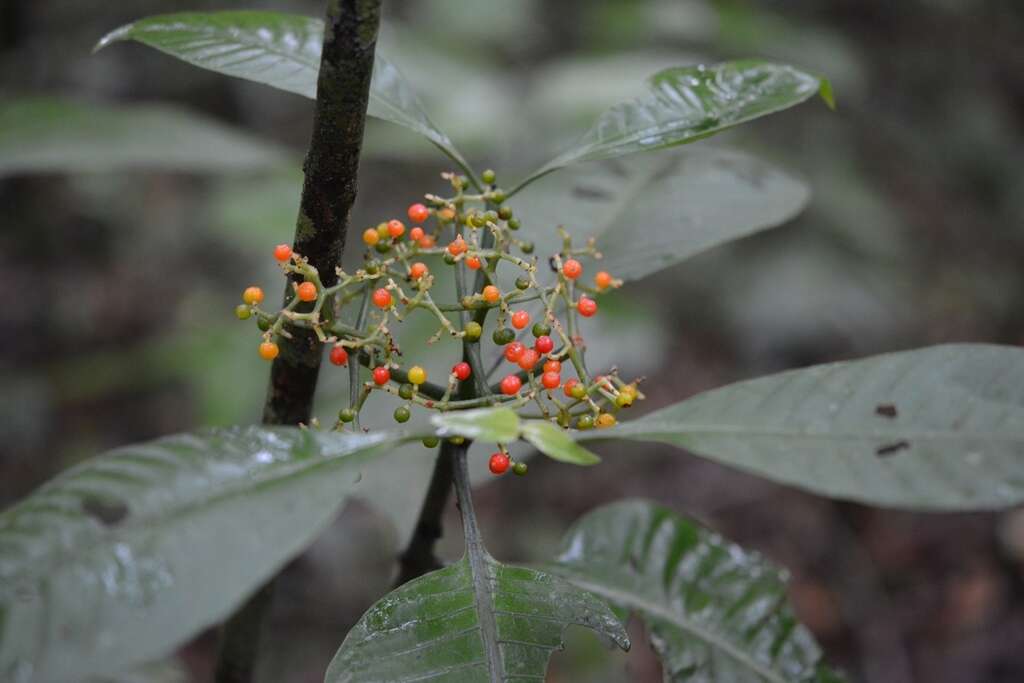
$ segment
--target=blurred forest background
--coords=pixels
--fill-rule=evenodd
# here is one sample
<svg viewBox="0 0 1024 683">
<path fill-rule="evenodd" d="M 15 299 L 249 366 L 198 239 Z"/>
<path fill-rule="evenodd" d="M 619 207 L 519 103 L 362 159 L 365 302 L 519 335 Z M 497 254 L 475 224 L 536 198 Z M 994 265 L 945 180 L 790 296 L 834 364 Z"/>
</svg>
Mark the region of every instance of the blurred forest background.
<svg viewBox="0 0 1024 683">
<path fill-rule="evenodd" d="M 493 166 L 506 181 L 556 152 L 606 106 L 640 92 L 643 78 L 665 66 L 750 56 L 778 59 L 832 78 L 839 104 L 838 114 L 812 103 L 716 138 L 714 143 L 747 149 L 808 180 L 812 202 L 799 220 L 625 287 L 607 307 L 611 321 L 601 334 L 625 371 L 649 375 L 644 411 L 722 383 L 798 366 L 944 342 L 1024 343 L 1024 4 L 1015 0 L 387 0 L 381 48 L 415 84 L 434 119 L 481 168 Z M 170 432 L 258 420 L 268 368 L 255 354 L 256 330 L 232 316 L 240 290 L 252 282 L 277 291 L 270 246 L 291 239 L 313 103 L 297 96 L 204 72 L 135 44 L 89 53 L 104 32 L 142 16 L 171 11 L 262 8 L 321 16 L 322 1 L 167 0 L 44 2 L 0 1 L 0 97 L 48 96 L 50 121 L 68 121 L 67 134 L 34 141 L 0 123 L 0 504 L 6 506 L 69 464 L 108 448 Z M 795 606 L 836 664 L 869 683 L 1004 683 L 1024 681 L 1024 510 L 993 514 L 913 514 L 824 501 L 665 448 L 605 445 L 605 464 L 589 470 L 535 460 L 529 476 L 484 487 L 479 493 L 483 530 L 497 558 L 531 562 L 548 557 L 573 519 L 598 504 L 626 496 L 652 497 L 765 554 L 792 571 Z M 306 555 L 291 563 L 277 597 L 263 662 L 266 681 L 317 681 L 345 633 L 367 606 L 388 589 L 402 531 L 366 502 L 356 502 Z M 430 145 L 389 124 L 372 121 L 368 127 L 355 228 L 389 218 L 425 192 L 440 191 L 445 161 Z M 658 664 L 639 638 L 631 654 L 612 653 L 582 634 L 554 659 L 550 681 L 660 681 Z M 117 165 L 117 135 L 181 146 L 191 124 L 177 119 L 184 108 L 238 135 L 206 131 L 207 172 L 182 172 L 168 154 L 157 171 L 102 172 Z M 89 143 L 74 132 L 78 106 L 175 105 L 140 131 L 116 118 Z M 430 461 L 420 448 L 417 467 L 388 474 L 386 504 L 414 509 Z M 212 630 L 180 651 L 182 680 L 207 681 L 217 638 Z M 56 160 L 31 173 L 11 172 L 11 161 L 26 144 L 51 145 Z M 345 384 L 326 367 L 318 415 L 331 419 Z M 445 556 L 457 557 L 461 542 L 453 508 L 444 545 Z"/>
</svg>

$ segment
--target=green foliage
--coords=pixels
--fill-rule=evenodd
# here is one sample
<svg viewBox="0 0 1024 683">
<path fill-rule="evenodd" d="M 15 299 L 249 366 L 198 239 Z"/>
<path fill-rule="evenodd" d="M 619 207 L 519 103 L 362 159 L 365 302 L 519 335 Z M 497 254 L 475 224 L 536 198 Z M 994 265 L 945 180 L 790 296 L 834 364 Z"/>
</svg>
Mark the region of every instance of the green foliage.
<svg viewBox="0 0 1024 683">
<path fill-rule="evenodd" d="M 577 439 L 611 438 L 645 440 L 671 444 L 776 481 L 793 484 L 822 495 L 884 506 L 932 510 L 995 509 L 1024 501 L 1024 349 L 980 344 L 939 346 L 785 372 L 709 391 L 604 432 L 579 432 Z"/>
<path fill-rule="evenodd" d="M 556 460 L 578 465 L 593 465 L 599 463 L 600 459 L 594 454 L 577 444 L 565 430 L 550 422 L 537 420 L 523 422 L 522 437 L 542 453 Z"/>
</svg>

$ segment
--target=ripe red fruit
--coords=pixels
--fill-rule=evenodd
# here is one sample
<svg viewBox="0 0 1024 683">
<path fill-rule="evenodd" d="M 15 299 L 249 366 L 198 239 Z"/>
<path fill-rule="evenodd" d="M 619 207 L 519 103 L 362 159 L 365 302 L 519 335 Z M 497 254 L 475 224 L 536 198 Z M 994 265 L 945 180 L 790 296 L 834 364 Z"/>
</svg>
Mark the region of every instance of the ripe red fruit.
<svg viewBox="0 0 1024 683">
<path fill-rule="evenodd" d="M 569 259 L 564 262 L 562 269 L 563 275 L 570 280 L 575 280 L 582 274 L 583 268 L 579 261 L 573 259 Z"/>
<path fill-rule="evenodd" d="M 300 284 L 297 289 L 298 298 L 302 301 L 309 302 L 316 300 L 318 295 L 317 288 L 313 282 L 306 281 Z"/>
<path fill-rule="evenodd" d="M 472 270 L 478 270 L 482 267 L 482 263 L 478 257 L 474 256 L 465 259 L 465 263 L 468 268 Z"/>
<path fill-rule="evenodd" d="M 554 347 L 554 343 L 550 336 L 544 335 L 537 338 L 535 342 L 535 348 L 538 353 L 543 354 L 551 352 Z"/>
<path fill-rule="evenodd" d="M 561 382 L 560 373 L 556 372 L 544 372 L 541 378 L 542 385 L 547 389 L 552 390 L 558 388 Z"/>
<path fill-rule="evenodd" d="M 410 267 L 409 274 L 412 279 L 417 280 L 423 277 L 428 271 L 427 266 L 421 262 L 415 262 Z"/>
<path fill-rule="evenodd" d="M 274 258 L 280 262 L 285 262 L 289 261 L 292 255 L 292 248 L 287 244 L 278 244 L 274 250 Z"/>
<path fill-rule="evenodd" d="M 509 469 L 510 463 L 510 459 L 508 455 L 497 451 L 496 453 L 492 454 L 489 460 L 489 469 L 493 474 L 498 475 L 505 473 Z"/>
<path fill-rule="evenodd" d="M 383 366 L 380 366 L 373 369 L 373 380 L 378 386 L 382 386 L 386 384 L 390 381 L 390 372 L 388 368 Z"/>
<path fill-rule="evenodd" d="M 392 294 L 385 288 L 380 288 L 375 290 L 372 296 L 372 301 L 378 308 L 385 309 L 389 308 L 392 304 Z"/>
<path fill-rule="evenodd" d="M 460 362 L 453 366 L 452 372 L 458 380 L 465 381 L 470 378 L 472 372 L 469 363 L 465 362 Z"/>
<path fill-rule="evenodd" d="M 396 239 L 402 236 L 405 231 L 405 225 L 400 221 L 396 219 L 392 219 L 387 224 L 387 230 L 390 237 Z"/>
<path fill-rule="evenodd" d="M 560 373 L 561 369 L 561 362 L 557 360 L 552 359 L 545 362 L 543 366 L 543 369 L 545 373 L 549 372 Z"/>
<path fill-rule="evenodd" d="M 410 220 L 415 223 L 421 223 L 427 220 L 430 214 L 429 210 L 423 203 L 414 203 L 408 207 L 407 214 Z"/>
<path fill-rule="evenodd" d="M 265 360 L 271 361 L 277 357 L 279 353 L 279 348 L 277 344 L 272 342 L 264 342 L 259 345 L 259 355 Z"/>
<path fill-rule="evenodd" d="M 507 361 L 515 363 L 519 361 L 520 358 L 526 350 L 524 345 L 519 342 L 512 342 L 507 344 L 504 351 L 504 355 Z"/>
<path fill-rule="evenodd" d="M 566 396 L 572 398 L 573 396 L 572 391 L 575 386 L 580 382 L 575 378 L 571 378 L 565 382 L 564 388 L 564 392 Z"/>
<path fill-rule="evenodd" d="M 597 311 L 597 303 L 592 299 L 582 295 L 578 301 L 577 308 L 580 314 L 585 317 L 592 317 Z"/>
<path fill-rule="evenodd" d="M 520 310 L 513 313 L 511 317 L 511 323 L 514 328 L 519 329 L 525 328 L 530 323 L 530 317 L 528 312 L 524 310 Z"/>
<path fill-rule="evenodd" d="M 596 286 L 599 290 L 603 290 L 609 287 L 614 282 L 612 277 L 607 271 L 599 271 L 595 276 L 594 280 Z"/>
<path fill-rule="evenodd" d="M 525 349 L 520 356 L 518 360 L 518 364 L 523 370 L 532 371 L 539 359 L 539 355 L 534 349 Z"/>
<path fill-rule="evenodd" d="M 337 366 L 343 366 L 347 364 L 348 360 L 348 353 L 344 347 L 336 346 L 331 349 L 329 355 L 329 359 L 331 363 Z"/>
<path fill-rule="evenodd" d="M 429 249 L 434 247 L 436 243 L 434 237 L 427 235 L 423 235 L 419 240 L 418 244 L 421 249 Z"/>
<path fill-rule="evenodd" d="M 488 285 L 483 288 L 482 294 L 485 301 L 492 304 L 497 303 L 501 298 L 501 292 L 495 285 Z"/>
<path fill-rule="evenodd" d="M 424 230 L 420 227 L 413 227 L 410 231 L 409 235 L 409 239 L 414 242 L 420 242 L 424 235 Z"/>
<path fill-rule="evenodd" d="M 517 375 L 509 375 L 502 379 L 500 385 L 500 389 L 503 394 L 510 396 L 517 394 L 522 386 L 522 382 Z"/>
<path fill-rule="evenodd" d="M 453 241 L 448 244 L 447 251 L 453 256 L 457 256 L 463 253 L 467 250 L 467 245 L 461 235 L 456 237 Z"/>
</svg>

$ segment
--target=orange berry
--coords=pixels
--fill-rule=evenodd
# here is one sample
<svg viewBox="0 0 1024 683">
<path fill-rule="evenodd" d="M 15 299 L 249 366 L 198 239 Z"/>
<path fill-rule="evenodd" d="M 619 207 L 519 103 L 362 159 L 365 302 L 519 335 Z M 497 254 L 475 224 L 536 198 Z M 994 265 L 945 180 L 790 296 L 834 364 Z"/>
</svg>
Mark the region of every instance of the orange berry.
<svg viewBox="0 0 1024 683">
<path fill-rule="evenodd" d="M 483 266 L 479 258 L 475 256 L 472 256 L 465 259 L 466 266 L 473 271 L 478 270 Z"/>
<path fill-rule="evenodd" d="M 524 310 L 520 310 L 513 313 L 511 317 L 511 323 L 514 328 L 519 329 L 525 328 L 530 323 L 530 317 L 528 312 Z"/>
<path fill-rule="evenodd" d="M 392 304 L 392 294 L 385 288 L 379 288 L 373 292 L 372 299 L 373 302 L 378 308 L 385 309 L 389 308 Z"/>
<path fill-rule="evenodd" d="M 561 369 L 561 362 L 557 360 L 552 359 L 545 362 L 543 366 L 544 373 L 548 373 L 552 372 L 556 373 L 560 373 Z"/>
<path fill-rule="evenodd" d="M 262 342 L 259 347 L 259 354 L 262 359 L 270 361 L 275 359 L 279 354 L 279 349 L 278 345 L 272 342 Z"/>
<path fill-rule="evenodd" d="M 461 235 L 456 237 L 453 241 L 449 243 L 447 249 L 453 256 L 457 256 L 463 253 L 467 250 L 467 245 Z"/>
<path fill-rule="evenodd" d="M 430 214 L 429 210 L 423 203 L 414 203 L 408 207 L 407 214 L 410 220 L 415 223 L 421 223 L 427 220 Z"/>
<path fill-rule="evenodd" d="M 594 276 L 594 281 L 597 289 L 602 290 L 607 289 L 612 284 L 613 280 L 612 276 L 607 271 L 600 271 Z"/>
<path fill-rule="evenodd" d="M 542 374 L 541 383 L 545 388 L 550 390 L 557 389 L 561 382 L 560 376 L 559 372 L 547 371 Z"/>
<path fill-rule="evenodd" d="M 455 212 L 450 208 L 443 208 L 437 212 L 438 218 L 446 222 L 452 221 L 455 217 Z"/>
<path fill-rule="evenodd" d="M 424 230 L 420 227 L 413 227 L 410 231 L 409 235 L 409 239 L 417 243 L 421 241 L 424 235 Z"/>
<path fill-rule="evenodd" d="M 402 236 L 405 231 L 405 225 L 400 221 L 396 219 L 392 219 L 387 224 L 387 230 L 390 237 L 396 239 Z"/>
<path fill-rule="evenodd" d="M 372 247 L 378 243 L 380 239 L 380 236 L 376 228 L 367 228 L 363 233 L 362 238 L 365 244 Z"/>
<path fill-rule="evenodd" d="M 250 286 L 244 290 L 242 297 L 243 302 L 249 305 L 254 305 L 262 302 L 264 298 L 264 294 L 261 288 L 254 286 Z"/>
<path fill-rule="evenodd" d="M 422 249 L 426 249 L 433 248 L 436 243 L 434 237 L 430 235 L 424 235 L 419 241 L 419 247 Z"/>
<path fill-rule="evenodd" d="M 287 244 L 278 244 L 274 250 L 274 258 L 280 262 L 285 262 L 289 261 L 292 255 L 292 248 Z"/>
<path fill-rule="evenodd" d="M 564 388 L 564 392 L 567 397 L 573 397 L 573 388 L 580 383 L 576 378 L 571 378 L 565 382 Z"/>
<path fill-rule="evenodd" d="M 533 349 L 528 348 L 523 351 L 518 360 L 518 364 L 523 370 L 532 371 L 539 359 L 539 354 Z"/>
<path fill-rule="evenodd" d="M 409 274 L 412 279 L 417 280 L 421 278 L 428 273 L 428 268 L 423 262 L 415 262 L 410 267 Z"/>
<path fill-rule="evenodd" d="M 482 292 L 483 297 L 486 302 L 493 304 L 498 302 L 501 298 L 501 292 L 495 285 L 487 285 Z"/>
<path fill-rule="evenodd" d="M 313 282 L 307 281 L 300 284 L 297 289 L 297 294 L 299 299 L 304 302 L 311 302 L 317 299 L 318 293 L 316 285 Z"/>
<path fill-rule="evenodd" d="M 570 258 L 563 263 L 562 271 L 564 276 L 569 279 L 574 280 L 582 274 L 583 268 L 579 261 Z"/>
<path fill-rule="evenodd" d="M 577 308 L 580 314 L 585 317 L 592 317 L 597 311 L 597 303 L 592 299 L 585 296 L 581 296 L 577 304 Z"/>
</svg>

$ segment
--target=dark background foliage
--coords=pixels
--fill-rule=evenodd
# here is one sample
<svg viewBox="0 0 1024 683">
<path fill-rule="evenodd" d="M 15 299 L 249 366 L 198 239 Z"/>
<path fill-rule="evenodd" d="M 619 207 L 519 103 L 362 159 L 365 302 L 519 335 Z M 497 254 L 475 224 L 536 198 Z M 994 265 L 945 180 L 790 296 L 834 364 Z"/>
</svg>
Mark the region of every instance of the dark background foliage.
<svg viewBox="0 0 1024 683">
<path fill-rule="evenodd" d="M 619 365 L 649 374 L 647 410 L 703 389 L 779 369 L 949 341 L 1020 343 L 1024 337 L 1024 9 L 1012 0 L 644 0 L 562 0 L 556 4 L 525 0 L 390 0 L 383 45 L 417 86 L 438 122 L 481 165 L 520 171 L 549 155 L 600 108 L 636 92 L 640 78 L 668 64 L 757 55 L 786 61 L 831 76 L 841 105 L 837 115 L 810 104 L 723 137 L 722 142 L 754 151 L 807 178 L 815 194 L 807 213 L 784 228 L 722 248 L 626 288 L 609 308 L 627 334 L 614 337 Z M 231 319 L 237 292 L 251 280 L 272 283 L 267 246 L 290 238 L 297 202 L 297 163 L 290 169 L 221 177 L 170 172 L 19 176 L 0 179 L 0 444 L 0 504 L 7 505 L 67 465 L 105 448 L 199 425 L 255 421 L 267 370 L 252 351 L 253 333 Z M 585 470 L 538 460 L 527 477 L 481 489 L 482 525 L 498 558 L 529 561 L 547 556 L 570 521 L 599 503 L 628 495 L 654 498 L 773 558 L 793 572 L 792 597 L 832 660 L 866 682 L 994 683 L 1024 680 L 1024 513 L 918 515 L 829 502 L 653 446 L 619 452 L 609 444 L 605 465 Z M 312 104 L 307 100 L 196 70 L 140 46 L 123 46 L 90 57 L 91 44 L 107 30 L 144 15 L 183 9 L 169 1 L 46 3 L 10 0 L 0 5 L 0 95 L 47 93 L 120 104 L 172 100 L 300 152 L 308 140 Z M 293 563 L 279 592 L 264 662 L 268 681 L 316 681 L 350 624 L 388 586 L 396 540 L 385 519 L 356 502 L 311 551 Z M 422 142 L 383 123 L 372 123 L 362 168 L 358 223 L 389 217 L 436 183 L 445 161 Z M 583 636 L 556 660 L 549 680 L 659 681 L 657 661 L 640 645 L 629 656 L 607 652 Z M 195 0 L 188 9 L 267 8 L 319 16 L 321 3 Z M 207 680 L 215 638 L 208 632 L 180 655 L 195 680 Z M 448 534 L 446 555 L 459 553 L 458 535 Z M 319 412 L 328 416 L 338 408 L 326 399 Z"/>
</svg>

